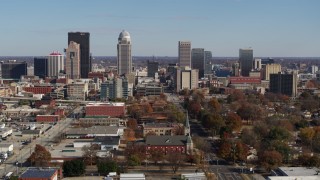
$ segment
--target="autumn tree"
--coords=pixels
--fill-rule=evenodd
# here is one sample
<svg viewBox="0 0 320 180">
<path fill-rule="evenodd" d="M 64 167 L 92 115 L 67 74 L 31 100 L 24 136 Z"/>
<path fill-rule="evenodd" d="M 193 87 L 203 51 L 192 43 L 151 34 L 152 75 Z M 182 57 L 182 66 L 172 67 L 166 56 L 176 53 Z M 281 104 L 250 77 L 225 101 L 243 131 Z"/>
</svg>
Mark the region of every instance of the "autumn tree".
<svg viewBox="0 0 320 180">
<path fill-rule="evenodd" d="M 300 133 L 299 135 L 301 139 L 302 142 L 308 145 L 312 145 L 311 144 L 316 132 L 315 131 L 313 128 L 311 128 L 305 127 L 307 128 L 302 128 L 300 129 Z"/>
<path fill-rule="evenodd" d="M 158 150 L 152 150 L 154 151 L 150 151 L 150 158 L 153 162 L 154 160 L 155 166 L 160 160 L 161 162 L 164 158 L 164 155 L 162 151 Z"/>
<path fill-rule="evenodd" d="M 211 111 L 220 112 L 221 110 L 221 106 L 217 99 L 214 97 L 213 97 L 208 101 L 207 105 L 208 103 L 208 107 Z"/>
<path fill-rule="evenodd" d="M 239 131 L 241 129 L 242 125 L 242 121 L 240 116 L 235 113 L 232 112 L 228 114 L 226 118 L 226 124 L 227 128 L 233 131 Z"/>
<path fill-rule="evenodd" d="M 203 126 L 211 130 L 212 134 L 216 134 L 220 133 L 220 129 L 225 126 L 225 123 L 220 114 L 214 113 L 208 113 L 203 116 L 202 121 Z"/>
<path fill-rule="evenodd" d="M 182 154 L 178 152 L 171 152 L 173 153 L 168 153 L 166 156 L 166 160 L 169 162 L 173 172 L 175 174 L 179 169 L 183 163 L 185 159 L 185 156 Z"/>
<path fill-rule="evenodd" d="M 124 130 L 124 135 L 123 135 L 126 140 L 129 141 L 135 141 L 136 137 L 135 136 L 135 131 L 132 129 L 128 128 Z"/>
<path fill-rule="evenodd" d="M 100 151 L 100 146 L 97 144 L 93 144 L 90 146 L 83 146 L 82 148 L 83 154 L 82 156 L 87 165 L 92 165 L 96 163 L 97 159 L 97 153 L 99 149 Z"/>
<path fill-rule="evenodd" d="M 259 159 L 260 159 L 261 164 L 265 169 L 269 171 L 278 167 L 282 164 L 282 155 L 278 152 L 274 150 L 270 150 L 272 151 L 264 151 Z"/>
<path fill-rule="evenodd" d="M 51 161 L 51 153 L 44 147 L 38 144 L 36 144 L 34 151 L 27 160 L 32 165 L 34 165 L 40 167 L 48 166 L 50 161 Z"/>
</svg>

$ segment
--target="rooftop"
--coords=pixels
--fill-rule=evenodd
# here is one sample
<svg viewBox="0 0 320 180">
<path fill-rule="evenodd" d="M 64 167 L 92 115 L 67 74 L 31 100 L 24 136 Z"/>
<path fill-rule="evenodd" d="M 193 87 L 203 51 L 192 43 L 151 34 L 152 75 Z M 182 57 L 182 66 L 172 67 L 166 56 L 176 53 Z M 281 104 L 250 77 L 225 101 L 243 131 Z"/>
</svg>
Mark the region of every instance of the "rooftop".
<svg viewBox="0 0 320 180">
<path fill-rule="evenodd" d="M 174 145 L 181 146 L 186 145 L 188 136 L 181 135 L 173 136 L 169 136 L 165 135 L 163 136 L 151 135 L 146 137 L 146 144 L 149 145 L 169 146 Z"/>
<path fill-rule="evenodd" d="M 320 175 L 318 175 L 317 174 L 318 174 L 319 169 L 314 167 L 315 168 L 299 167 L 279 167 L 280 172 L 287 176 L 317 176 L 315 175 L 319 176 L 318 177 L 320 180 Z"/>
<path fill-rule="evenodd" d="M 114 102 L 112 103 L 88 103 L 86 107 L 95 106 L 123 106 L 126 104 L 123 102 Z"/>
<path fill-rule="evenodd" d="M 91 126 L 93 127 L 85 128 L 73 128 L 68 130 L 66 134 L 69 135 L 79 135 L 96 134 L 118 134 L 118 132 L 119 128 L 115 126 Z"/>
<path fill-rule="evenodd" d="M 118 145 L 120 140 L 120 137 L 118 136 L 99 136 L 94 138 L 94 142 L 101 142 L 101 144 L 106 145 Z"/>
<path fill-rule="evenodd" d="M 20 178 L 49 178 L 51 177 L 56 173 L 57 169 L 49 168 L 30 168 L 28 169 L 24 172 L 21 174 Z"/>
</svg>

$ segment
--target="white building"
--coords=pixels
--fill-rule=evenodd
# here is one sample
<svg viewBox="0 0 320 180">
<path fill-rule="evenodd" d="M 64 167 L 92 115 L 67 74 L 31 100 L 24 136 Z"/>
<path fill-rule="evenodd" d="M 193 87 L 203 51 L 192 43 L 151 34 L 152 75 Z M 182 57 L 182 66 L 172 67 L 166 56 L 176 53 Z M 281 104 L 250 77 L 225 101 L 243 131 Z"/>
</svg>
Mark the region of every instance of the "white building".
<svg viewBox="0 0 320 180">
<path fill-rule="evenodd" d="M 7 152 L 12 152 L 13 150 L 13 144 L 9 143 L 0 143 L 0 153 Z"/>
<path fill-rule="evenodd" d="M 57 51 L 53 51 L 47 58 L 48 58 L 47 65 L 47 73 L 49 77 L 56 77 L 60 74 L 59 73 L 64 71 L 64 56 Z"/>
<path fill-rule="evenodd" d="M 189 89 L 193 89 L 198 88 L 199 72 L 199 70 L 197 69 L 192 69 L 189 67 L 186 67 L 182 68 L 178 68 L 177 71 L 175 81 L 176 91 L 179 92 L 179 91 L 184 89 L 185 88 L 191 90 Z"/>
</svg>

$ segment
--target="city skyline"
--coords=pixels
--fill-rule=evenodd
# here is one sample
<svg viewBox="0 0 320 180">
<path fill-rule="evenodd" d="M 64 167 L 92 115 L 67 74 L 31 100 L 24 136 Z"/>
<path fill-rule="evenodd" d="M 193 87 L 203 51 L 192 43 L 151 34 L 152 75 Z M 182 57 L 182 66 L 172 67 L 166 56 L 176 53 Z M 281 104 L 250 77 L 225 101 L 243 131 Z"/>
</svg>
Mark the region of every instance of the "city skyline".
<svg viewBox="0 0 320 180">
<path fill-rule="evenodd" d="M 68 32 L 86 31 L 91 34 L 90 47 L 93 56 L 117 56 L 117 36 L 124 29 L 130 33 L 134 42 L 132 56 L 178 56 L 177 41 L 191 41 L 193 48 L 203 48 L 212 52 L 214 57 L 220 57 L 224 56 L 237 57 L 239 48 L 253 48 L 255 57 L 320 57 L 320 24 L 317 19 L 320 15 L 318 9 L 320 2 L 316 0 L 305 1 L 301 0 L 285 0 L 281 1 L 273 0 L 268 1 L 242 0 L 216 0 L 212 1 L 206 0 L 194 2 L 189 0 L 183 1 L 147 1 L 143 0 L 137 1 L 100 1 L 88 2 L 83 0 L 57 1 L 52 2 L 46 1 L 30 1 L 14 0 L 1 2 L 0 17 L 2 24 L 1 35 L 0 56 L 45 56 L 55 50 L 62 52 L 67 47 L 66 42 Z"/>
</svg>

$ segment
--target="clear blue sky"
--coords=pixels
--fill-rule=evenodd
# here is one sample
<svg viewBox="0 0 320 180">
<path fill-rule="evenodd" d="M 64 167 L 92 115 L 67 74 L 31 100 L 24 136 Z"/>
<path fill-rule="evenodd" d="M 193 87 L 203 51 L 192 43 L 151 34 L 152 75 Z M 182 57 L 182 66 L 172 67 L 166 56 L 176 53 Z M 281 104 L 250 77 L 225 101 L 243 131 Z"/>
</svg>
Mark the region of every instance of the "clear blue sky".
<svg viewBox="0 0 320 180">
<path fill-rule="evenodd" d="M 91 36 L 90 42 L 92 55 L 103 56 L 116 56 L 117 37 L 123 28 L 131 34 L 133 55 L 152 56 L 177 56 L 177 46 L 179 40 L 191 40 L 193 48 L 204 48 L 213 52 L 213 56 L 238 56 L 238 49 L 250 47 L 254 48 L 254 56 L 297 56 L 320 57 L 320 0 L 112 0 L 0 0 L 0 56 L 29 55 L 46 55 L 55 50 L 61 51 L 67 47 L 67 32 L 72 31 L 83 31 L 90 32 Z"/>
</svg>

